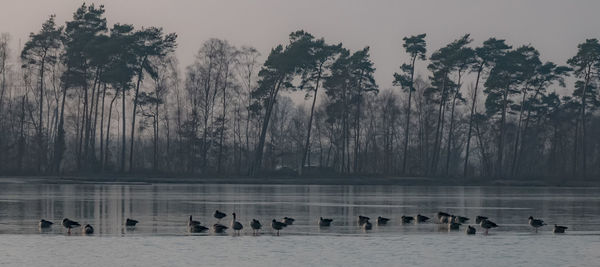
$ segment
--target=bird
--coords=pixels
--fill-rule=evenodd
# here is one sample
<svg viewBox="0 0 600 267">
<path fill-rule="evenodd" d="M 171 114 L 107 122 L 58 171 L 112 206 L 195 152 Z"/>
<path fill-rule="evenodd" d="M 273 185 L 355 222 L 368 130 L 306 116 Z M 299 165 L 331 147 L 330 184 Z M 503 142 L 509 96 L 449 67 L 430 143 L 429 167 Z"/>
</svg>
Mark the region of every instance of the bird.
<svg viewBox="0 0 600 267">
<path fill-rule="evenodd" d="M 495 223 L 487 219 L 484 219 L 480 221 L 480 226 L 485 229 L 485 234 L 488 234 L 488 231 L 489 229 L 498 227 L 499 226 Z"/>
<path fill-rule="evenodd" d="M 137 220 L 132 220 L 134 219 L 127 218 L 125 224 L 128 227 L 135 227 L 138 222 Z"/>
<path fill-rule="evenodd" d="M 208 228 L 199 224 L 197 224 L 195 225 L 189 226 L 188 229 L 190 233 L 200 233 L 204 232 L 208 230 Z"/>
<path fill-rule="evenodd" d="M 437 217 L 438 223 L 448 223 L 448 217 L 452 216 L 451 215 L 447 213 L 439 211 L 435 215 L 436 219 Z"/>
<path fill-rule="evenodd" d="M 82 232 L 87 235 L 92 234 L 93 234 L 94 230 L 94 229 L 90 224 L 87 224 L 82 228 Z"/>
<path fill-rule="evenodd" d="M 366 230 L 370 230 L 372 229 L 372 225 L 369 221 L 368 219 L 362 226 L 363 230 L 368 231 Z"/>
<path fill-rule="evenodd" d="M 531 215 L 528 219 L 529 225 L 535 228 L 535 232 L 537 233 L 537 229 L 542 226 L 546 225 L 543 220 L 539 219 L 534 219 Z"/>
<path fill-rule="evenodd" d="M 482 221 L 488 219 L 488 217 L 482 216 L 476 216 L 475 220 L 476 224 L 480 224 L 481 222 Z"/>
<path fill-rule="evenodd" d="M 358 218 L 358 225 L 361 226 L 366 223 L 366 222 L 370 220 L 370 218 L 368 217 L 359 215 Z"/>
<path fill-rule="evenodd" d="M 271 225 L 273 229 L 277 231 L 277 236 L 279 236 L 279 232 L 282 228 L 286 227 L 286 224 L 282 222 L 279 222 L 274 219 L 273 220 Z"/>
<path fill-rule="evenodd" d="M 295 220 L 296 219 L 294 219 L 290 217 L 284 217 L 282 220 L 282 221 L 286 226 L 293 225 L 293 224 Z"/>
<path fill-rule="evenodd" d="M 555 224 L 554 226 L 553 233 L 565 233 L 565 230 L 569 228 L 565 226 L 560 226 Z"/>
<path fill-rule="evenodd" d="M 401 216 L 402 222 L 402 223 L 406 224 L 411 223 L 414 219 L 414 217 L 410 216 Z"/>
<path fill-rule="evenodd" d="M 225 213 L 218 211 L 220 210 L 215 210 L 214 214 L 213 215 L 214 217 L 220 221 L 223 218 L 227 216 Z"/>
<path fill-rule="evenodd" d="M 188 223 L 188 227 L 191 227 L 195 225 L 199 225 L 202 224 L 198 221 L 196 221 L 192 219 L 192 215 L 190 215 L 189 218 Z"/>
<path fill-rule="evenodd" d="M 213 229 L 214 233 L 225 233 L 225 230 L 229 229 L 228 228 L 228 227 L 218 223 L 217 223 L 213 225 Z"/>
<path fill-rule="evenodd" d="M 253 230 L 253 234 L 256 235 L 261 228 L 262 226 L 260 222 L 258 220 L 254 219 L 250 222 L 250 225 Z"/>
<path fill-rule="evenodd" d="M 68 230 L 69 235 L 70 233 L 71 228 L 72 228 L 80 226 L 80 224 L 78 222 L 70 220 L 71 219 L 65 218 L 64 218 L 62 222 L 62 224 L 65 228 L 69 229 Z"/>
<path fill-rule="evenodd" d="M 39 222 L 38 226 L 43 229 L 50 228 L 53 224 L 53 222 L 45 220 L 46 219 L 41 219 Z"/>
<path fill-rule="evenodd" d="M 388 218 L 383 217 L 379 216 L 378 217 L 376 221 L 377 225 L 386 225 L 389 220 L 390 222 L 390 219 Z"/>
<path fill-rule="evenodd" d="M 236 212 L 232 213 L 233 219 L 232 217 L 231 227 L 234 231 L 234 233 L 237 232 L 239 236 L 240 231 L 243 229 L 243 225 L 240 222 L 236 221 Z"/>
<path fill-rule="evenodd" d="M 419 214 L 417 214 L 416 218 L 416 222 L 419 223 L 425 222 L 429 220 L 430 218 L 426 216 Z"/>
<path fill-rule="evenodd" d="M 459 228 L 461 224 L 459 223 L 453 222 L 449 222 L 448 225 L 448 229 L 449 231 L 454 230 L 459 230 Z"/>
<path fill-rule="evenodd" d="M 463 224 L 467 222 L 469 219 L 469 218 L 461 216 L 452 216 L 454 222 Z"/>
<path fill-rule="evenodd" d="M 319 222 L 319 226 L 322 227 L 329 227 L 331 224 L 333 220 L 333 219 L 326 218 L 320 217 Z"/>
<path fill-rule="evenodd" d="M 473 227 L 469 225 L 468 226 L 465 232 L 466 232 L 467 235 L 472 235 L 476 234 L 476 228 Z"/>
</svg>

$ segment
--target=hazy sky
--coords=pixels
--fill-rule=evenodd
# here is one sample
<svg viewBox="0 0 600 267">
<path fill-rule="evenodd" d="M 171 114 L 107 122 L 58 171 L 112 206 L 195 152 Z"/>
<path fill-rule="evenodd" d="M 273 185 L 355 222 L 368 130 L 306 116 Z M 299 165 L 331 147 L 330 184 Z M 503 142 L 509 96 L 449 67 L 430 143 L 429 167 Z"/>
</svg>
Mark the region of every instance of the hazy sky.
<svg viewBox="0 0 600 267">
<path fill-rule="evenodd" d="M 600 1 L 596 0 L 437 0 L 402 1 L 380 0 L 365 1 L 355 0 L 241 0 L 235 1 L 221 0 L 103 0 L 86 2 L 105 5 L 109 25 L 116 23 L 129 23 L 139 26 L 160 26 L 169 32 L 176 32 L 179 36 L 177 54 L 183 67 L 190 64 L 202 42 L 212 37 L 228 39 L 233 45 L 252 45 L 265 56 L 273 46 L 285 42 L 289 33 L 298 29 L 303 29 L 331 43 L 341 42 L 347 47 L 354 50 L 370 45 L 373 60 L 377 69 L 376 78 L 381 87 L 391 87 L 393 73 L 406 58 L 402 50 L 402 37 L 427 32 L 428 54 L 465 33 L 471 33 L 476 45 L 491 36 L 506 39 L 512 45 L 532 44 L 539 50 L 544 60 L 550 60 L 562 64 L 576 52 L 576 45 L 586 38 L 600 38 Z M 62 25 L 83 2 L 79 0 L 0 0 L 0 32 L 9 32 L 13 38 L 14 47 L 18 46 L 18 40 L 25 41 L 29 32 L 38 31 L 43 21 L 51 14 L 57 14 L 57 22 Z"/>
</svg>

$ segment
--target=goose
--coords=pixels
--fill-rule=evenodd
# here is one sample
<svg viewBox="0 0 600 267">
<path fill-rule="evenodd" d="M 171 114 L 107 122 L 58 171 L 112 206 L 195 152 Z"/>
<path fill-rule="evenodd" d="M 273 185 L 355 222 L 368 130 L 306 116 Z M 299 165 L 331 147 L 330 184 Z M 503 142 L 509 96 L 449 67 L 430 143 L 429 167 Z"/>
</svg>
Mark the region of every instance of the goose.
<svg viewBox="0 0 600 267">
<path fill-rule="evenodd" d="M 372 228 L 372 224 L 367 220 L 362 226 L 364 231 L 371 230 Z"/>
<path fill-rule="evenodd" d="M 225 230 L 229 229 L 228 228 L 228 227 L 218 223 L 217 223 L 213 225 L 213 229 L 214 233 L 225 233 Z"/>
<path fill-rule="evenodd" d="M 448 229 L 449 231 L 454 230 L 459 230 L 459 228 L 461 224 L 459 223 L 453 222 L 449 222 L 448 225 Z"/>
<path fill-rule="evenodd" d="M 70 220 L 71 219 L 65 218 L 64 218 L 62 222 L 62 224 L 65 228 L 69 229 L 68 230 L 69 235 L 70 233 L 71 228 L 72 228 L 80 226 L 80 224 L 78 222 Z"/>
<path fill-rule="evenodd" d="M 436 219 L 437 217 L 438 223 L 448 223 L 448 217 L 452 216 L 451 215 L 447 213 L 439 211 L 435 215 Z"/>
<path fill-rule="evenodd" d="M 225 213 L 218 211 L 220 210 L 215 210 L 214 214 L 213 215 L 214 217 L 220 221 L 223 218 L 227 216 Z"/>
<path fill-rule="evenodd" d="M 469 219 L 469 218 L 461 216 L 452 216 L 454 222 L 462 224 L 465 224 Z"/>
<path fill-rule="evenodd" d="M 546 225 L 543 220 L 539 219 L 534 219 L 531 215 L 528 219 L 529 225 L 535 228 L 535 232 L 537 233 L 537 229 L 542 226 Z"/>
<path fill-rule="evenodd" d="M 406 224 L 411 223 L 414 219 L 414 217 L 410 216 L 401 216 L 402 222 L 402 223 Z"/>
<path fill-rule="evenodd" d="M 231 227 L 234 231 L 234 233 L 237 232 L 238 236 L 243 228 L 243 226 L 240 222 L 236 221 L 236 212 L 232 213 L 233 218 L 231 223 Z"/>
<path fill-rule="evenodd" d="M 387 223 L 387 222 L 391 219 L 383 217 L 379 216 L 378 217 L 376 221 L 377 225 L 386 225 Z"/>
<path fill-rule="evenodd" d="M 426 216 L 419 214 L 417 214 L 416 218 L 416 222 L 418 223 L 422 223 L 428 221 L 430 218 Z"/>
<path fill-rule="evenodd" d="M 319 222 L 319 226 L 322 227 L 329 227 L 331 224 L 333 220 L 334 219 L 331 219 L 320 217 Z"/>
<path fill-rule="evenodd" d="M 560 226 L 555 224 L 554 226 L 553 233 L 565 233 L 565 230 L 569 228 L 565 226 Z"/>
<path fill-rule="evenodd" d="M 50 228 L 53 224 L 53 222 L 45 220 L 46 219 L 41 219 L 39 222 L 38 226 L 43 229 Z"/>
<path fill-rule="evenodd" d="M 488 234 L 488 231 L 489 229 L 498 227 L 499 226 L 495 223 L 487 219 L 483 219 L 480 223 L 480 226 L 485 229 L 485 234 Z"/>
<path fill-rule="evenodd" d="M 253 230 L 253 234 L 256 235 L 261 228 L 262 226 L 260 222 L 258 220 L 254 219 L 250 222 L 250 225 Z"/>
<path fill-rule="evenodd" d="M 279 222 L 274 219 L 273 220 L 271 225 L 273 229 L 277 231 L 277 236 L 279 236 L 279 231 L 285 227 L 286 227 L 286 224 L 282 222 Z"/>
<path fill-rule="evenodd" d="M 481 222 L 482 221 L 488 219 L 488 217 L 482 216 L 476 216 L 475 220 L 476 224 L 480 224 Z"/>
<path fill-rule="evenodd" d="M 208 228 L 199 224 L 193 224 L 195 225 L 188 226 L 188 231 L 191 233 L 200 233 L 204 232 L 208 230 Z"/>
<path fill-rule="evenodd" d="M 366 223 L 366 222 L 370 220 L 370 218 L 368 217 L 359 215 L 358 218 L 358 225 L 361 226 Z"/>
<path fill-rule="evenodd" d="M 82 229 L 82 232 L 87 235 L 93 234 L 94 230 L 94 229 L 90 224 L 86 224 Z"/>
<path fill-rule="evenodd" d="M 293 225 L 293 224 L 295 220 L 296 219 L 294 219 L 290 217 L 284 217 L 282 220 L 282 221 L 286 226 Z"/>
<path fill-rule="evenodd" d="M 472 235 L 476 234 L 476 228 L 473 227 L 469 225 L 468 226 L 465 232 L 466 232 L 467 235 Z"/>
<path fill-rule="evenodd" d="M 127 218 L 125 224 L 128 227 L 135 227 L 138 222 L 137 220 L 132 220 L 134 219 Z"/>
<path fill-rule="evenodd" d="M 195 225 L 199 225 L 202 224 L 198 221 L 196 221 L 192 219 L 192 215 L 190 215 L 189 218 L 188 223 L 188 227 L 191 227 Z"/>
</svg>

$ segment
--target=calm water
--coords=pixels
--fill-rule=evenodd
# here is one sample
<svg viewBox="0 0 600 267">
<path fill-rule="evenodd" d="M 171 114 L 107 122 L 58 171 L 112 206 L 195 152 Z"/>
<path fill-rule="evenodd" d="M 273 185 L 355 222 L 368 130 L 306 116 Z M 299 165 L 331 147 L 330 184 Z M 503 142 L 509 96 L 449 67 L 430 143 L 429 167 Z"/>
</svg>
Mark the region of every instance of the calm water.
<svg viewBox="0 0 600 267">
<path fill-rule="evenodd" d="M 392 266 L 406 265 L 445 266 L 450 263 L 469 266 L 506 266 L 516 265 L 539 266 L 600 266 L 600 188 L 472 187 L 333 186 L 263 185 L 182 185 L 28 184 L 0 183 L 0 264 L 18 266 L 105 266 L 109 265 L 150 266 L 216 265 L 247 266 L 303 266 L 321 264 L 325 266 L 363 266 L 367 265 Z M 436 224 L 401 225 L 400 216 L 420 213 L 432 217 L 437 210 L 473 218 L 477 215 L 487 216 L 501 226 L 486 235 L 467 236 L 464 231 L 450 232 Z M 232 212 L 236 212 L 239 220 L 246 226 L 241 236 L 206 234 L 187 234 L 186 217 L 192 215 L 204 225 L 212 225 L 217 221 L 211 216 L 216 208 L 229 214 L 222 222 L 229 226 Z M 554 235 L 548 225 L 535 234 L 526 223 L 529 215 L 543 219 L 550 225 L 556 223 L 570 227 L 566 235 Z M 380 215 L 392 219 L 389 226 L 377 227 L 365 234 L 356 224 L 358 214 L 375 218 Z M 93 236 L 82 236 L 78 228 L 70 235 L 59 225 L 63 217 L 94 225 L 96 232 Z M 286 216 L 296 218 L 295 224 L 283 230 L 278 238 L 270 228 L 270 220 Z M 259 219 L 265 226 L 260 236 L 253 237 L 247 222 L 253 218 Z M 57 223 L 50 231 L 40 232 L 36 226 L 41 217 Z M 316 221 L 322 216 L 335 220 L 330 228 L 319 228 Z M 127 217 L 141 221 L 134 231 L 122 227 Z"/>
</svg>

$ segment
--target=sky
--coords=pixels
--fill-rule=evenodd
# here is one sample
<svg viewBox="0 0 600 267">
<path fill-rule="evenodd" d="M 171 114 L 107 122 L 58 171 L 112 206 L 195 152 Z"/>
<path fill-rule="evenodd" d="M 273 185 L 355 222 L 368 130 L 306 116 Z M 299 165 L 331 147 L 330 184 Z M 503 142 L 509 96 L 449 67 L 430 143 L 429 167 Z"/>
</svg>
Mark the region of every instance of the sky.
<svg viewBox="0 0 600 267">
<path fill-rule="evenodd" d="M 323 38 L 329 43 L 340 43 L 353 51 L 367 46 L 371 46 L 371 55 L 377 69 L 375 76 L 380 88 L 392 87 L 393 74 L 407 58 L 402 48 L 402 38 L 406 36 L 427 33 L 428 54 L 466 33 L 470 33 L 476 46 L 491 36 L 504 39 L 513 46 L 531 44 L 539 50 L 544 61 L 549 60 L 562 65 L 576 53 L 577 45 L 587 38 L 600 38 L 600 0 L 418 0 L 412 1 L 390 0 L 203 0 L 100 0 L 85 2 L 105 5 L 108 24 L 125 23 L 141 26 L 162 26 L 166 32 L 176 32 L 178 36 L 177 55 L 182 67 L 191 64 L 197 51 L 203 42 L 211 38 L 222 38 L 237 46 L 248 45 L 255 47 L 266 57 L 272 47 L 286 42 L 290 32 L 301 29 Z M 19 40 L 24 44 L 30 32 L 37 32 L 50 14 L 56 14 L 58 23 L 62 25 L 83 2 L 79 0 L 0 0 L 0 32 L 11 33 L 14 49 L 18 47 Z M 421 62 L 419 68 L 421 74 L 425 75 L 425 63 Z"/>
</svg>

